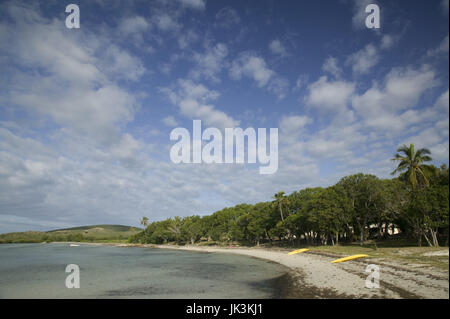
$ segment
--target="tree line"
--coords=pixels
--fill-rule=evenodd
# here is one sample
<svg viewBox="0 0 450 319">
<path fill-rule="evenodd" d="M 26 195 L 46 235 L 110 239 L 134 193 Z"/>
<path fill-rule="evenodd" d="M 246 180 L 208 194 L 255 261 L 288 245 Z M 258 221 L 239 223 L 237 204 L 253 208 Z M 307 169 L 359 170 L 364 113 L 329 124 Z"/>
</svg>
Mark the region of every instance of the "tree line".
<svg viewBox="0 0 450 319">
<path fill-rule="evenodd" d="M 179 244 L 204 242 L 217 243 L 230 243 L 235 242 L 252 245 L 263 243 L 276 243 L 296 245 L 333 245 L 358 241 L 362 245 L 368 240 L 375 242 L 392 237 L 394 233 L 399 233 L 404 237 L 416 240 L 417 245 L 421 246 L 424 240 L 430 246 L 448 245 L 449 231 L 448 217 L 449 209 L 449 177 L 447 165 L 443 164 L 440 168 L 425 163 L 431 161 L 430 151 L 426 149 L 414 150 L 414 144 L 401 146 L 393 160 L 399 163 L 393 174 L 401 173 L 398 177 L 390 179 L 380 179 L 373 175 L 361 173 L 344 177 L 334 185 L 327 187 L 307 188 L 287 195 L 283 192 L 279 192 L 273 196 L 272 200 L 255 204 L 242 204 L 226 208 L 207 216 L 176 217 L 150 223 L 145 216 L 141 221 L 145 230 L 130 237 L 129 241 L 133 243 L 147 243 L 160 244 L 174 241 Z"/>
</svg>

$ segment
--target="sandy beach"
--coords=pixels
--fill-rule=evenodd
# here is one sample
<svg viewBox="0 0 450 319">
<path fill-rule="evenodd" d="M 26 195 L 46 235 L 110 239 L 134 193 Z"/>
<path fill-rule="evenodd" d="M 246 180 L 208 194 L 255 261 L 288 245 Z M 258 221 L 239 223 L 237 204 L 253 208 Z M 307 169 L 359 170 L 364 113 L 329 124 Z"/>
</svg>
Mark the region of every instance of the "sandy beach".
<svg viewBox="0 0 450 319">
<path fill-rule="evenodd" d="M 139 245 L 164 249 L 173 249 L 215 253 L 228 253 L 244 255 L 267 260 L 281 264 L 289 268 L 293 291 L 292 298 L 388 298 L 396 299 L 409 298 L 439 298 L 449 299 L 449 279 L 448 272 L 436 269 L 423 268 L 419 269 L 381 260 L 373 259 L 362 259 L 336 264 L 331 263 L 336 257 L 331 256 L 320 253 L 310 252 L 293 255 L 288 255 L 289 250 L 281 249 L 248 248 L 234 247 L 230 248 L 214 247 L 159 245 Z M 368 264 L 374 264 L 380 266 L 380 288 L 366 288 L 365 282 L 368 275 L 365 271 Z"/>
</svg>

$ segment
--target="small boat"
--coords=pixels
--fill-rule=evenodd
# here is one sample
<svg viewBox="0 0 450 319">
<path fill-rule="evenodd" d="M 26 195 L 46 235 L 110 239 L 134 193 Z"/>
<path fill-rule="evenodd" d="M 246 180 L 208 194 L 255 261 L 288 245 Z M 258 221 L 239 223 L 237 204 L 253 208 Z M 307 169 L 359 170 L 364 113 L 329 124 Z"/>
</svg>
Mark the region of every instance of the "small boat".
<svg viewBox="0 0 450 319">
<path fill-rule="evenodd" d="M 299 249 L 288 253 L 288 255 L 292 255 L 305 252 L 310 250 L 308 249 L 304 248 L 306 249 Z"/>
<path fill-rule="evenodd" d="M 71 247 L 77 247 L 81 245 L 75 244 L 70 244 Z"/>
<path fill-rule="evenodd" d="M 352 260 L 359 258 L 369 257 L 365 254 L 356 254 L 358 255 L 354 255 L 338 259 L 331 261 L 333 263 L 338 263 L 347 261 Z"/>
</svg>

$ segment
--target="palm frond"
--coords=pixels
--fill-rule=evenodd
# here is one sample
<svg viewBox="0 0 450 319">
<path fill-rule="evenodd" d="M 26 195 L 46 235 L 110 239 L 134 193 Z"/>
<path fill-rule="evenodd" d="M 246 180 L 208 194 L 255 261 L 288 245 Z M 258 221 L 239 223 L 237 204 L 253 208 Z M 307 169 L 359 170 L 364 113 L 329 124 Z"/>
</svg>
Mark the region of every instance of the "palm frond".
<svg viewBox="0 0 450 319">
<path fill-rule="evenodd" d="M 416 153 L 417 156 L 421 156 L 422 158 L 422 155 L 430 155 L 431 153 L 432 152 L 428 149 L 426 148 L 423 148 L 419 149 Z"/>
<path fill-rule="evenodd" d="M 426 156 L 421 157 L 421 162 L 427 162 L 432 161 L 432 158 L 431 157 L 426 155 Z"/>
</svg>

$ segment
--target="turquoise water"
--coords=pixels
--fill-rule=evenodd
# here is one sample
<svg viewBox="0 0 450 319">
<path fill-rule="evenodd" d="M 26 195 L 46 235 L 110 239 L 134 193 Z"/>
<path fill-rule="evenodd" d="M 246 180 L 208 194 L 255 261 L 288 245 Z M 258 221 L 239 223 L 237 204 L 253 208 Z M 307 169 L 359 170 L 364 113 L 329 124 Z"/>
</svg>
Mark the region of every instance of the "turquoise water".
<svg viewBox="0 0 450 319">
<path fill-rule="evenodd" d="M 228 254 L 192 252 L 146 248 L 81 245 L 77 247 L 71 247 L 67 244 L 0 244 L 0 298 L 179 298 L 282 298 L 280 280 L 286 276 L 286 268 L 280 265 L 253 258 Z M 78 264 L 80 271 L 80 288 L 66 288 L 66 278 L 70 274 L 65 272 L 67 264 Z"/>
</svg>

